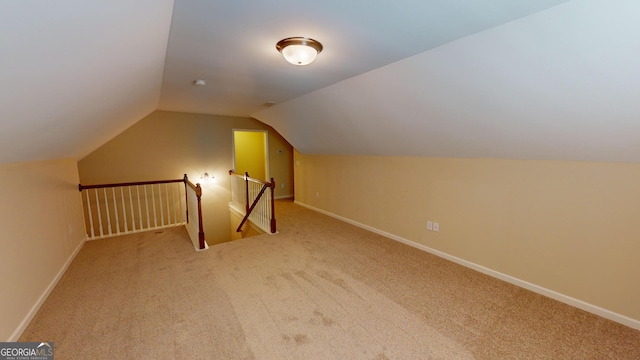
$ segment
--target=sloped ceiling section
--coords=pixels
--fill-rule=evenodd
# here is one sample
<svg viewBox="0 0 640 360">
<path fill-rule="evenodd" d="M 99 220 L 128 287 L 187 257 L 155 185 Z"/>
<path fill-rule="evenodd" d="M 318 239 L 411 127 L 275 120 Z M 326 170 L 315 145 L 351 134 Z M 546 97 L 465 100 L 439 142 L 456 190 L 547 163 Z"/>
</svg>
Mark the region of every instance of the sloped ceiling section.
<svg viewBox="0 0 640 360">
<path fill-rule="evenodd" d="M 640 10 L 640 3 L 632 0 L 576 0 L 447 44 L 255 113 L 254 117 L 276 128 L 302 153 L 536 159 L 626 162 L 640 162 L 640 21 L 636 18 Z"/>
<path fill-rule="evenodd" d="M 36 1 L 0 1 L 0 128 L 0 163 L 58 158 L 81 158 L 155 109 L 159 100 L 164 62 L 174 0 L 135 0 L 87 1 L 79 0 Z"/>
<path fill-rule="evenodd" d="M 567 0 L 394 0 L 274 0 L 270 1 L 254 0 L 177 0 L 175 5 L 159 109 L 164 110 L 239 116 L 247 116 L 261 109 L 261 105 L 266 102 L 280 103 L 463 37 L 554 6 Z M 292 36 L 307 36 L 320 41 L 325 47 L 317 61 L 308 66 L 295 67 L 285 62 L 274 46 L 279 40 Z M 205 79 L 208 86 L 193 87 L 194 79 Z"/>
</svg>

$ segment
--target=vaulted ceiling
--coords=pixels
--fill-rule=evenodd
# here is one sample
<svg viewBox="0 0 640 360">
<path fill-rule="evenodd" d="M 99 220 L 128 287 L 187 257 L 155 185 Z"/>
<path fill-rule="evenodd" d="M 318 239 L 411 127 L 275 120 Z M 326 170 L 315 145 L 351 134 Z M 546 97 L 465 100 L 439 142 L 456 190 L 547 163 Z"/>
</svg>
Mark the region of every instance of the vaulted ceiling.
<svg viewBox="0 0 640 360">
<path fill-rule="evenodd" d="M 83 157 L 157 108 L 161 88 L 164 63 L 173 5 L 172 0 L 100 1 L 70 0 L 28 1 L 0 1 L 0 162 L 10 162 L 62 158 Z"/>
<path fill-rule="evenodd" d="M 640 103 L 635 99 L 640 89 L 640 23 L 636 19 L 640 4 L 631 0 L 488 0 L 310 1 L 114 0 L 107 2 L 89 2 L 78 0 L 0 1 L 0 163 L 66 157 L 81 158 L 155 109 L 221 115 L 252 116 L 274 127 L 302 152 L 312 153 L 614 161 L 640 162 Z M 312 65 L 301 67 L 288 65 L 274 48 L 277 41 L 289 36 L 308 36 L 323 42 L 324 50 Z M 193 86 L 194 79 L 206 79 L 207 87 Z M 266 102 L 276 103 L 270 107 L 261 106 Z"/>
</svg>

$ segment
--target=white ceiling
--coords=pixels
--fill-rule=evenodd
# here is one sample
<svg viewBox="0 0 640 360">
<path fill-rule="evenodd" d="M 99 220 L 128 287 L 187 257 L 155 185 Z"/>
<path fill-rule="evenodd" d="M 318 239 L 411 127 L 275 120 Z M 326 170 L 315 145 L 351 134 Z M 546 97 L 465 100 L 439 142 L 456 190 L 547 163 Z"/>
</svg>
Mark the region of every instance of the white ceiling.
<svg viewBox="0 0 640 360">
<path fill-rule="evenodd" d="M 580 160 L 640 162 L 640 102 L 634 101 L 640 86 L 640 22 L 636 19 L 640 6 L 636 0 L 491 0 L 303 1 L 281 0 L 274 1 L 152 0 L 89 2 L 80 0 L 22 1 L 0 1 L 0 162 L 84 156 L 155 109 L 254 117 L 277 128 L 299 151 L 313 153 Z M 289 36 L 309 36 L 322 42 L 325 48 L 315 63 L 302 68 L 287 64 L 275 50 L 275 42 Z M 207 79 L 207 87 L 193 87 L 194 79 Z M 260 106 L 268 101 L 277 103 L 271 108 Z"/>
<path fill-rule="evenodd" d="M 275 127 L 300 151 L 310 153 L 537 159 L 628 162 L 640 162 L 640 23 L 637 16 L 640 12 L 640 2 L 633 0 L 606 1 L 584 0 L 569 2 L 519 20 L 472 35 L 261 111 L 254 114 L 256 118 Z"/>
<path fill-rule="evenodd" d="M 200 0 L 176 0 L 168 46 L 161 100 L 159 109 L 164 110 L 240 116 L 247 116 L 259 110 L 265 102 L 280 103 L 449 42 L 559 4 L 567 0 L 446 0 L 362 0 L 356 1 L 334 0 L 222 1 Z M 320 41 L 325 46 L 315 63 L 307 66 L 293 66 L 285 62 L 274 46 L 279 40 L 293 36 L 306 36 Z M 194 79 L 205 79 L 209 84 L 205 87 L 194 87 Z"/>
<path fill-rule="evenodd" d="M 163 68 L 173 4 L 173 0 L 113 0 L 107 1 L 61 0 L 40 1 L 36 0 L 0 0 L 0 163 L 45 159 L 83 157 L 155 109 L 159 99 Z"/>
</svg>

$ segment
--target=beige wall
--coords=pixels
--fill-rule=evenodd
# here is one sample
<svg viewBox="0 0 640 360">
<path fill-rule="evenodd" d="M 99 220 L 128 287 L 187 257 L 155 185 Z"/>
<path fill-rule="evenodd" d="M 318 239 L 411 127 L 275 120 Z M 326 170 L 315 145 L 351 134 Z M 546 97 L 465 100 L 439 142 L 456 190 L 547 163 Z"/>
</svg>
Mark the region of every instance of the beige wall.
<svg viewBox="0 0 640 360">
<path fill-rule="evenodd" d="M 81 183 L 86 184 L 138 181 L 182 178 L 185 172 L 194 183 L 200 182 L 200 175 L 205 172 L 215 177 L 218 182 L 202 184 L 203 190 L 202 202 L 205 237 L 209 245 L 231 240 L 229 228 L 230 222 L 228 204 L 230 200 L 230 182 L 228 172 L 233 167 L 232 150 L 232 129 L 257 129 L 269 131 L 270 172 L 278 184 L 274 195 L 283 196 L 293 194 L 292 148 L 276 131 L 255 119 L 234 117 L 155 111 L 83 159 L 78 162 Z M 278 150 L 284 150 L 279 155 Z"/>
<path fill-rule="evenodd" d="M 295 181 L 297 201 L 364 224 L 454 256 L 640 321 L 640 164 L 502 160 L 302 155 L 296 151 Z M 426 231 L 426 220 L 440 222 L 440 232 Z"/>
<path fill-rule="evenodd" d="M 0 337 L 3 341 L 15 341 L 27 324 L 24 320 L 30 320 L 41 301 L 51 288 L 82 244 L 85 237 L 81 200 L 77 185 L 79 181 L 76 161 L 72 159 L 36 162 L 0 164 L 0 237 L 2 256 L 0 263 L 0 276 L 2 280 L 2 290 L 0 294 Z"/>
</svg>

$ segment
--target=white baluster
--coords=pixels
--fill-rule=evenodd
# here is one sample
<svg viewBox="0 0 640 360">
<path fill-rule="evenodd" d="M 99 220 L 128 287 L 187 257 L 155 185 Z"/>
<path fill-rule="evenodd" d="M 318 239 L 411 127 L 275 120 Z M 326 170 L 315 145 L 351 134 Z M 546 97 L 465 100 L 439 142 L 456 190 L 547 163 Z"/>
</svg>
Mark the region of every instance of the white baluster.
<svg viewBox="0 0 640 360">
<path fill-rule="evenodd" d="M 244 184 L 241 183 L 240 185 L 239 194 L 241 194 L 241 198 L 239 199 L 239 203 L 244 205 L 245 199 L 247 199 L 249 195 L 247 195 L 248 189 L 243 186 Z M 244 209 L 244 206 L 243 207 Z"/>
<path fill-rule="evenodd" d="M 263 228 L 266 227 L 266 220 L 265 222 L 266 212 L 267 194 L 266 190 L 261 199 L 261 207 L 262 209 L 260 215 L 261 215 L 261 219 L 263 226 Z"/>
<path fill-rule="evenodd" d="M 156 212 L 155 195 L 154 186 L 152 185 L 151 184 L 152 202 L 153 211 L 154 223 L 154 228 L 157 228 L 157 217 Z"/>
<path fill-rule="evenodd" d="M 90 228 L 91 238 L 94 238 L 95 236 L 94 226 L 93 223 L 91 207 L 91 203 L 89 195 L 89 190 L 86 190 L 85 192 L 87 203 L 88 212 L 89 218 Z"/>
<path fill-rule="evenodd" d="M 269 190 L 268 187 L 263 196 L 264 197 L 263 206 L 263 213 L 262 211 L 263 217 L 263 223 L 265 224 L 265 228 L 267 226 L 267 222 L 268 202 L 268 196 Z"/>
<path fill-rule="evenodd" d="M 137 202 L 138 206 L 139 222 L 139 228 L 141 231 L 144 227 L 142 214 L 140 197 L 139 186 L 137 185 L 136 184 Z"/>
<path fill-rule="evenodd" d="M 131 218 L 132 226 L 132 230 L 134 233 L 136 229 L 135 216 L 132 199 L 132 191 L 131 186 L 128 186 L 129 199 L 130 207 Z"/>
<path fill-rule="evenodd" d="M 159 202 L 160 206 L 161 224 L 164 228 L 164 217 L 163 206 L 162 189 L 161 184 L 158 184 Z"/>
<path fill-rule="evenodd" d="M 171 215 L 170 208 L 171 210 L 169 199 L 169 192 L 168 188 L 169 184 L 167 183 L 165 183 L 165 195 L 167 207 L 167 225 L 171 225 L 172 224 L 171 219 Z"/>
<path fill-rule="evenodd" d="M 115 193 L 115 189 L 116 188 L 112 187 L 112 195 L 114 210 L 115 217 L 116 223 L 116 233 L 119 234 L 120 234 L 119 218 L 118 214 L 117 199 Z"/>
<path fill-rule="evenodd" d="M 269 200 L 268 196 L 269 192 L 269 189 L 267 189 L 264 194 L 263 209 L 264 209 L 262 213 L 263 215 L 263 222 L 265 226 L 266 229 L 269 223 L 267 213 L 268 215 L 268 210 Z"/>
<path fill-rule="evenodd" d="M 259 201 L 256 204 L 256 208 L 255 206 L 254 211 L 252 214 L 252 219 L 251 219 L 256 225 L 260 226 L 259 217 L 260 206 Z M 258 193 L 255 193 L 254 191 L 254 195 L 252 203 L 257 199 Z"/>
<path fill-rule="evenodd" d="M 144 191 L 144 196 L 146 209 L 147 223 L 147 229 L 151 229 L 150 220 L 149 208 L 147 190 L 147 186 L 145 185 L 143 185 Z"/>
<path fill-rule="evenodd" d="M 182 222 L 186 222 L 186 214 L 184 210 L 183 212 L 183 205 L 182 207 L 183 202 L 183 198 L 186 202 L 186 193 L 183 195 L 185 195 L 184 198 L 181 194 L 181 190 L 183 187 L 178 184 L 178 192 L 179 202 L 179 206 L 181 217 Z M 186 208 L 186 203 L 185 206 Z"/>
<path fill-rule="evenodd" d="M 101 238 L 103 236 L 104 236 L 102 220 L 100 206 L 99 198 L 97 189 L 94 189 L 94 193 L 96 198 L 97 210 L 98 217 L 99 223 L 99 230 Z"/>
<path fill-rule="evenodd" d="M 171 187 L 171 196 L 173 204 L 174 220 L 174 224 L 176 224 L 178 223 L 177 216 L 177 210 L 175 193 L 176 185 L 177 187 L 179 183 L 173 183 Z"/>
<path fill-rule="evenodd" d="M 267 215 L 269 224 L 269 228 L 270 226 L 271 218 L 273 217 L 272 210 L 272 204 L 274 200 L 274 199 L 270 190 L 268 196 L 269 201 Z"/>
<path fill-rule="evenodd" d="M 103 188 L 103 191 L 105 199 L 105 209 L 107 218 L 108 232 L 109 235 L 112 235 L 112 229 L 110 221 L 110 215 L 108 203 L 108 199 L 106 191 L 106 188 Z"/>
<path fill-rule="evenodd" d="M 126 210 L 126 206 L 124 198 L 123 189 L 123 187 L 120 187 L 121 191 L 121 198 L 123 214 L 124 224 L 124 233 L 128 233 L 128 226 Z"/>
<path fill-rule="evenodd" d="M 160 204 L 160 222 L 164 227 L 164 211 L 162 211 L 162 185 L 160 184 L 158 184 L 158 201 Z"/>
</svg>

